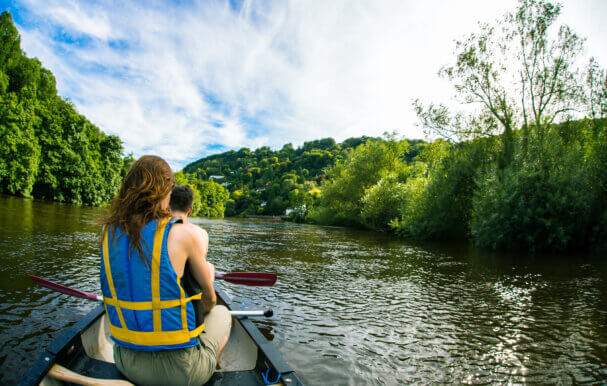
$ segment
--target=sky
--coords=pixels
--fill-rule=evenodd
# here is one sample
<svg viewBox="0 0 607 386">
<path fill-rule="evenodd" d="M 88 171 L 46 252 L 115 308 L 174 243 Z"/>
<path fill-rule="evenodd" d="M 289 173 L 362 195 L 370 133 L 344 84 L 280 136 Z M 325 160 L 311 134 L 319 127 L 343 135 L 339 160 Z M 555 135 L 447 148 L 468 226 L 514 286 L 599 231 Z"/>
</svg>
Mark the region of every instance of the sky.
<svg viewBox="0 0 607 386">
<path fill-rule="evenodd" d="M 475 31 L 477 21 L 492 22 L 516 7 L 516 0 L 465 0 L 451 1 L 367 0 L 297 1 L 293 0 L 167 1 L 112 1 L 34 0 L 12 1 L 0 0 L 1 7 L 10 11 L 21 34 L 22 48 L 29 57 L 36 57 L 56 75 L 58 94 L 71 100 L 78 111 L 107 133 L 119 135 L 127 152 L 135 155 L 156 154 L 166 159 L 175 171 L 204 156 L 242 147 L 257 148 L 264 145 L 278 150 L 287 142 L 299 147 L 304 141 L 332 137 L 339 142 L 352 136 L 378 136 L 387 131 L 409 138 L 424 138 L 423 131 L 411 106 L 412 99 L 452 103 L 453 86 L 436 74 L 441 67 L 453 61 L 454 40 Z M 607 11 L 607 1 L 599 0 L 564 0 L 561 20 L 586 39 L 586 55 L 595 56 L 604 68 L 607 64 L 607 25 L 603 22 Z"/>
</svg>

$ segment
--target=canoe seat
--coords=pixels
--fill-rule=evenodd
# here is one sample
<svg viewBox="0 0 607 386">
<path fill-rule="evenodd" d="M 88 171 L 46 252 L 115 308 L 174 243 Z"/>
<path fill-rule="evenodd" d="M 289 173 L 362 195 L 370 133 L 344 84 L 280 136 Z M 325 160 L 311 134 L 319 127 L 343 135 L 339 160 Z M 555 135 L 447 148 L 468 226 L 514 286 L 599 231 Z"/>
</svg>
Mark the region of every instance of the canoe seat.
<svg viewBox="0 0 607 386">
<path fill-rule="evenodd" d="M 126 379 L 118 370 L 114 364 L 93 359 L 83 354 L 76 363 L 71 363 L 69 367 L 71 370 L 82 375 L 94 378 L 103 379 Z M 253 370 L 247 371 L 225 372 L 215 372 L 211 378 L 205 385 L 211 386 L 230 385 L 264 385 L 259 375 Z"/>
</svg>

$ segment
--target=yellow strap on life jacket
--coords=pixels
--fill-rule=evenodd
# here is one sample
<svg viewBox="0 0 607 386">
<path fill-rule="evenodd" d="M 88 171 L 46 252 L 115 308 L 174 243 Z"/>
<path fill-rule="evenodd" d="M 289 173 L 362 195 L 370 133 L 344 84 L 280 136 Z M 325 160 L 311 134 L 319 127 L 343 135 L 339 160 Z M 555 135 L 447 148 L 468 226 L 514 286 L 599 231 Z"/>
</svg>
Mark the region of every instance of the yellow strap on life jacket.
<svg viewBox="0 0 607 386">
<path fill-rule="evenodd" d="M 109 226 L 105 225 L 103 229 L 103 252 L 104 266 L 107 280 L 111 295 L 113 299 L 117 299 L 117 297 L 112 277 L 109 259 L 108 231 Z M 126 324 L 119 304 L 116 307 L 116 312 L 118 315 L 120 323 L 122 328 L 126 328 Z M 107 314 L 107 303 L 106 306 L 105 304 Z"/>
<path fill-rule="evenodd" d="M 153 331 L 158 332 L 162 331 L 161 321 L 160 292 L 160 262 L 164 233 L 164 229 L 170 218 L 167 217 L 159 221 L 154 238 L 153 251 L 152 255 L 151 278 L 152 310 L 153 312 Z"/>
<path fill-rule="evenodd" d="M 103 301 L 107 304 L 116 307 L 139 311 L 144 310 L 148 310 L 152 309 L 152 301 L 144 301 L 136 302 L 119 300 L 114 298 L 103 297 Z M 195 295 L 184 299 L 162 300 L 160 303 L 160 308 L 163 309 L 177 307 L 182 305 L 182 301 L 186 304 L 193 300 L 200 300 L 203 293 L 199 293 Z"/>
<path fill-rule="evenodd" d="M 176 344 L 185 343 L 197 336 L 204 330 L 205 325 L 203 323 L 194 330 L 190 331 L 186 329 L 172 331 L 152 332 L 135 331 L 114 326 L 110 322 L 110 331 L 113 337 L 123 342 L 145 346 L 175 345 Z"/>
<path fill-rule="evenodd" d="M 106 310 L 108 305 L 115 307 L 121 326 L 116 326 L 110 321 L 110 331 L 113 337 L 121 341 L 133 344 L 148 346 L 171 345 L 185 343 L 202 332 L 205 327 L 204 323 L 190 331 L 187 322 L 187 303 L 193 300 L 201 299 L 202 293 L 186 298 L 185 293 L 177 276 L 177 283 L 180 289 L 180 298 L 171 300 L 160 300 L 160 261 L 165 227 L 171 218 L 166 218 L 159 221 L 154 238 L 154 244 L 152 254 L 151 279 L 151 301 L 135 302 L 121 300 L 117 297 L 112 277 L 109 259 L 108 226 L 103 227 L 103 240 L 102 257 L 104 261 L 105 272 L 111 296 L 103 299 Z M 153 332 L 129 330 L 124 320 L 122 309 L 138 311 L 147 310 L 152 310 L 153 316 Z M 161 320 L 161 309 L 181 307 L 182 330 L 162 331 Z"/>
</svg>

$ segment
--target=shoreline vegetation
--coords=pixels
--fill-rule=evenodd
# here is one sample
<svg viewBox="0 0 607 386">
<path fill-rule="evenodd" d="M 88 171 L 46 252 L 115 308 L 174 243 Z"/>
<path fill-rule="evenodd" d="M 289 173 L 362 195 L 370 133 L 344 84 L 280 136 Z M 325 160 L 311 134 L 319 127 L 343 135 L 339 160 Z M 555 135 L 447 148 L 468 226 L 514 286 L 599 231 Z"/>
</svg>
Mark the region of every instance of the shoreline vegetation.
<svg viewBox="0 0 607 386">
<path fill-rule="evenodd" d="M 55 201 L 97 206 L 106 203 L 113 197 L 134 158 L 129 155 L 125 157 L 121 141 L 117 136 L 105 134 L 78 112 L 69 100 L 58 96 L 54 75 L 42 66 L 38 59 L 27 57 L 20 47 L 20 36 L 8 12 L 4 11 L 0 17 L 0 193 Z"/>
<path fill-rule="evenodd" d="M 266 146 L 254 150 L 243 148 L 209 156 L 194 162 L 175 174 L 177 184 L 190 184 L 195 192 L 193 215 L 208 218 L 278 216 L 288 221 L 356 227 L 392 232 L 399 237 L 420 241 L 442 239 L 469 240 L 479 247 L 498 250 L 553 251 L 594 251 L 607 249 L 607 152 L 607 82 L 605 71 L 594 59 L 580 65 L 584 41 L 567 26 L 556 26 L 561 6 L 542 1 L 520 0 L 518 8 L 493 24 L 479 24 L 477 31 L 455 43 L 454 62 L 440 69 L 439 75 L 451 82 L 464 111 L 454 111 L 441 103 L 412 102 L 420 121 L 431 140 L 406 140 L 390 132 L 381 137 L 349 138 L 338 144 L 332 137 L 306 142 L 298 149 L 287 143 L 278 151 Z M 125 155 L 119 137 L 107 136 L 77 112 L 69 102 L 57 96 L 53 75 L 35 59 L 28 59 L 19 47 L 19 36 L 7 11 L 0 18 L 3 35 L 0 56 L 0 96 L 4 107 L 0 115 L 0 184 L 3 193 L 97 206 L 110 200 L 134 157 Z"/>
</svg>

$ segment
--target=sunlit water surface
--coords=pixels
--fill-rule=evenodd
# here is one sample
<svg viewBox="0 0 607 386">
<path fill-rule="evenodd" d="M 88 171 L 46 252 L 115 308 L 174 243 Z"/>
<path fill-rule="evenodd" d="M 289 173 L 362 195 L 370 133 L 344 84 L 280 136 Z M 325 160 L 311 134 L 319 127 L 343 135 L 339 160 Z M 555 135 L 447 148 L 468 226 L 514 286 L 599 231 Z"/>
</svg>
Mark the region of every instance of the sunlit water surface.
<svg viewBox="0 0 607 386">
<path fill-rule="evenodd" d="M 266 271 L 279 273 L 278 283 L 272 288 L 247 287 L 218 283 L 233 297 L 248 308 L 273 307 L 276 316 L 256 323 L 307 384 L 386 384 L 452 382 L 578 383 L 607 381 L 607 259 L 595 258 L 490 254 L 467 246 L 438 244 L 415 246 L 383 234 L 332 227 L 302 225 L 263 220 L 191 220 L 206 229 L 210 236 L 209 260 L 223 271 Z M 0 197 L 0 384 L 17 382 L 43 348 L 66 327 L 73 324 L 96 305 L 87 301 L 62 295 L 38 287 L 25 278 L 28 272 L 90 292 L 98 292 L 99 259 L 96 222 L 104 210 L 19 199 Z"/>
</svg>

